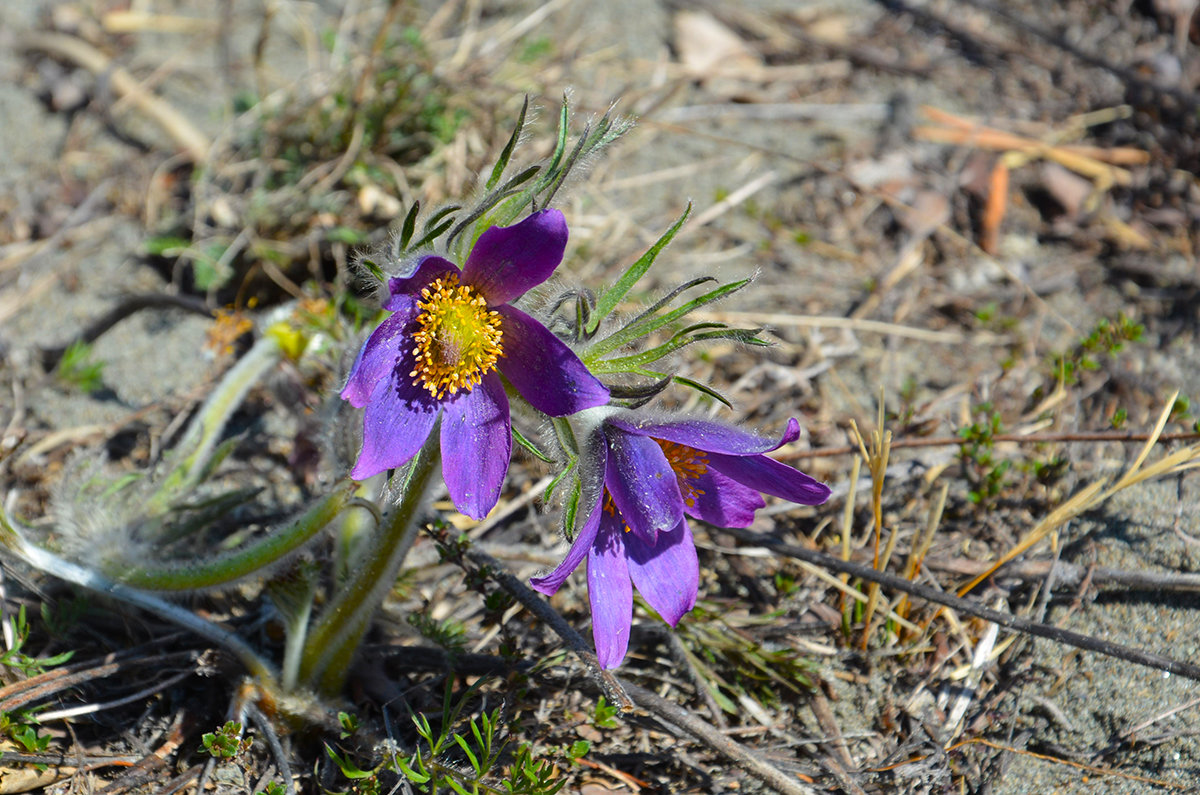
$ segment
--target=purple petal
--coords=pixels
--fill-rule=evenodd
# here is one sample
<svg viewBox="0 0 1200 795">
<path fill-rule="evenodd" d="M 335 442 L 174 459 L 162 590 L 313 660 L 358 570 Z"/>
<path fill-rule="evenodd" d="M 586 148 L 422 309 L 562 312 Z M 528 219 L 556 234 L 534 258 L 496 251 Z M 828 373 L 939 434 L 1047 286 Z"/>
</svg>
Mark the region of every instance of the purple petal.
<svg viewBox="0 0 1200 795">
<path fill-rule="evenodd" d="M 623 539 L 628 560 L 629 577 L 649 605 L 673 627 L 696 603 L 699 580 L 698 558 L 691 532 L 686 520 L 682 520 L 671 532 L 660 533 L 656 546 L 647 546 L 635 533 L 626 533 Z"/>
<path fill-rule="evenodd" d="M 631 422 L 618 416 L 609 419 L 608 423 L 630 433 L 661 439 L 701 450 L 740 456 L 759 454 L 772 451 L 797 439 L 800 432 L 798 420 L 789 418 L 786 430 L 778 442 L 723 424 L 699 420 L 688 420 L 657 422 L 647 421 Z"/>
<path fill-rule="evenodd" d="M 658 533 L 672 530 L 683 518 L 683 502 L 676 476 L 659 445 L 651 439 L 610 429 L 608 433 L 609 460 L 606 475 L 605 484 L 618 510 L 630 529 L 650 545 L 655 545 Z"/>
<path fill-rule="evenodd" d="M 406 331 L 406 327 L 416 313 L 399 311 L 383 320 L 360 349 L 345 386 L 339 395 L 358 409 L 366 406 L 380 381 L 391 374 L 404 354 L 404 348 L 410 344 L 410 336 Z"/>
<path fill-rule="evenodd" d="M 393 304 L 404 304 L 396 299 L 404 298 L 410 301 L 419 296 L 421 290 L 439 277 L 450 273 L 458 274 L 459 270 L 453 263 L 439 256 L 429 255 L 420 259 L 410 275 L 402 277 L 395 277 L 388 280 L 388 287 L 391 298 L 383 305 L 385 309 L 393 310 Z"/>
<path fill-rule="evenodd" d="M 602 510 L 601 504 L 597 502 L 592 508 L 587 520 L 576 537 L 563 561 L 551 572 L 545 576 L 532 578 L 529 583 L 536 590 L 547 595 L 553 595 L 589 553 L 596 538 L 600 525 Z"/>
<path fill-rule="evenodd" d="M 758 492 L 727 477 L 709 466 L 704 473 L 682 486 L 686 513 L 718 527 L 747 527 L 753 522 L 755 511 L 763 507 L 765 503 Z"/>
<path fill-rule="evenodd" d="M 594 642 L 601 667 L 607 669 L 619 666 L 627 651 L 632 618 L 632 591 L 621 523 L 608 513 L 601 511 L 603 515 L 599 533 L 589 550 L 587 571 L 589 600 L 592 614 Z"/>
<path fill-rule="evenodd" d="M 350 474 L 353 479 L 362 480 L 386 470 L 398 467 L 405 463 L 421 448 L 432 429 L 441 406 L 422 387 L 414 386 L 407 376 L 399 377 L 401 369 L 406 374 L 410 368 L 403 365 L 408 360 L 402 357 L 400 367 L 388 377 L 380 379 L 366 406 L 363 423 L 363 446 L 357 462 Z"/>
<path fill-rule="evenodd" d="M 459 511 L 477 520 L 485 517 L 496 504 L 511 458 L 511 431 L 508 401 L 500 377 L 490 372 L 470 391 L 443 402 L 444 412 L 441 428 L 443 476 L 452 500 Z"/>
<path fill-rule="evenodd" d="M 502 342 L 504 353 L 497 363 L 498 368 L 524 398 L 536 409 L 550 416 L 563 416 L 608 403 L 609 391 L 586 367 L 574 352 L 539 322 L 523 312 L 505 304 L 494 309 L 501 315 L 503 335 Z"/>
<path fill-rule="evenodd" d="M 548 279 L 560 262 L 567 247 L 567 222 L 559 210 L 543 210 L 533 214 L 520 223 L 512 226 L 494 226 L 479 236 L 463 268 L 463 281 L 483 293 L 490 305 L 505 304 Z"/>
<path fill-rule="evenodd" d="M 824 503 L 831 493 L 830 488 L 805 473 L 765 456 L 727 456 L 713 453 L 709 455 L 711 467 L 732 479 L 757 491 L 772 495 L 798 504 L 817 505 Z"/>
</svg>

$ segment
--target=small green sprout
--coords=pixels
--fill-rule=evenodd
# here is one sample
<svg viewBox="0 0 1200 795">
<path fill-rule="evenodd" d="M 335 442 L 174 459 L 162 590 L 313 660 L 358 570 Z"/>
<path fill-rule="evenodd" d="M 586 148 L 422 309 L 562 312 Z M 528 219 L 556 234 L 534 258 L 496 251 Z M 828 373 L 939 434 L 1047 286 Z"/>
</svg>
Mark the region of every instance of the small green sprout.
<svg viewBox="0 0 1200 795">
<path fill-rule="evenodd" d="M 607 703 L 604 696 L 600 696 L 596 704 L 591 721 L 592 725 L 598 728 L 614 729 L 619 726 L 615 718 L 619 713 L 619 707 Z"/>
<path fill-rule="evenodd" d="M 353 735 L 359 730 L 361 723 L 360 719 L 354 715 L 340 710 L 337 717 L 341 728 L 340 738 L 345 739 Z"/>
<path fill-rule="evenodd" d="M 94 359 L 92 345 L 78 340 L 71 343 L 64 352 L 57 368 L 57 375 L 60 381 L 81 391 L 86 394 L 90 394 L 100 389 L 103 385 L 102 377 L 105 363 Z"/>
<path fill-rule="evenodd" d="M 73 655 L 74 651 L 69 651 L 45 658 L 33 658 L 24 653 L 23 648 L 28 639 L 30 632 L 25 605 L 20 605 L 17 615 L 10 617 L 11 634 L 13 639 L 12 646 L 0 655 L 0 666 L 17 671 L 26 677 L 36 676 L 43 673 L 50 668 L 66 663 Z"/>
<path fill-rule="evenodd" d="M 227 722 L 216 731 L 203 734 L 201 739 L 204 752 L 220 760 L 232 760 L 249 750 L 252 744 L 250 740 L 243 736 L 243 727 L 241 723 L 232 720 Z"/>
</svg>

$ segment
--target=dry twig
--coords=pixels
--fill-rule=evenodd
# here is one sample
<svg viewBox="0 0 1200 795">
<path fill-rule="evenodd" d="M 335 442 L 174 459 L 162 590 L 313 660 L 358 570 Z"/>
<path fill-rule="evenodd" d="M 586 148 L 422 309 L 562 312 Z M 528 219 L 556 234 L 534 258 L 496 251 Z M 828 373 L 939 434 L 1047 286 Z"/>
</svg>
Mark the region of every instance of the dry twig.
<svg viewBox="0 0 1200 795">
<path fill-rule="evenodd" d="M 487 566 L 499 584 L 523 605 L 549 626 L 586 665 L 603 691 L 626 711 L 633 710 L 635 703 L 669 724 L 680 729 L 785 795 L 812 795 L 814 791 L 767 762 L 677 705 L 638 685 L 621 680 L 600 668 L 596 656 L 582 636 L 546 601 L 520 580 L 504 569 L 501 563 L 491 556 L 476 550 L 470 550 L 465 555 L 477 565 Z"/>
<path fill-rule="evenodd" d="M 737 528 L 728 528 L 727 532 L 748 543 L 764 547 L 780 554 L 834 571 L 841 572 L 980 618 L 1023 633 L 1049 639 L 1056 642 L 1200 681 L 1200 666 L 1045 624 L 1028 620 L 982 606 L 971 600 L 958 597 L 931 587 L 911 582 L 901 577 L 860 564 L 847 561 L 813 550 L 783 542 L 765 535 Z"/>
</svg>

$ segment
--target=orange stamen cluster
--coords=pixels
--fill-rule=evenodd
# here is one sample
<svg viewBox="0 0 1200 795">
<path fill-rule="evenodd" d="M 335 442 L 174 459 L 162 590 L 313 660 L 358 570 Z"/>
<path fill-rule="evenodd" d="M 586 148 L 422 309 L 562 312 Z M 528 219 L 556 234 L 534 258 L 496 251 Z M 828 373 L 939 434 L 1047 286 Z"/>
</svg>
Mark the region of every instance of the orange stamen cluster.
<svg viewBox="0 0 1200 795">
<path fill-rule="evenodd" d="M 695 481 L 708 470 L 708 460 L 702 451 L 685 445 L 658 439 L 654 439 L 663 451 L 671 468 L 676 475 L 684 502 L 690 508 L 695 506 L 696 498 L 704 494 L 703 490 L 696 488 Z"/>
<path fill-rule="evenodd" d="M 469 285 L 460 285 L 457 274 L 449 274 L 435 280 L 421 291 L 421 299 L 418 303 L 417 331 L 413 336 L 416 345 L 412 351 L 416 359 L 414 368 L 409 374 L 415 384 L 424 387 L 438 400 L 461 390 L 469 391 L 493 368 L 503 351 L 501 340 L 503 335 L 500 314 L 488 309 L 486 299 Z"/>
</svg>

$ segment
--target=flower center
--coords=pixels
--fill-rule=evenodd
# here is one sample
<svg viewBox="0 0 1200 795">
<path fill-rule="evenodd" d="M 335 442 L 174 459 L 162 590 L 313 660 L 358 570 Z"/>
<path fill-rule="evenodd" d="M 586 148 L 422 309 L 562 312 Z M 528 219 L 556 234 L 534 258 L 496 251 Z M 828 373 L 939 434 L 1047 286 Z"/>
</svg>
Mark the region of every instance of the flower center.
<svg viewBox="0 0 1200 795">
<path fill-rule="evenodd" d="M 684 445 L 659 439 L 653 439 L 663 451 L 671 468 L 676 475 L 684 502 L 690 508 L 695 506 L 696 498 L 704 494 L 704 491 L 696 487 L 695 481 L 708 470 L 708 460 L 703 451 Z"/>
<path fill-rule="evenodd" d="M 469 285 L 459 285 L 458 275 L 450 274 L 437 279 L 422 290 L 418 307 L 421 311 L 416 320 L 418 329 L 413 336 L 416 345 L 412 351 L 415 357 L 414 369 L 409 373 L 416 385 L 422 386 L 439 400 L 460 390 L 469 391 L 492 369 L 503 351 L 500 313 L 489 310 L 485 298 Z"/>
</svg>

